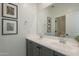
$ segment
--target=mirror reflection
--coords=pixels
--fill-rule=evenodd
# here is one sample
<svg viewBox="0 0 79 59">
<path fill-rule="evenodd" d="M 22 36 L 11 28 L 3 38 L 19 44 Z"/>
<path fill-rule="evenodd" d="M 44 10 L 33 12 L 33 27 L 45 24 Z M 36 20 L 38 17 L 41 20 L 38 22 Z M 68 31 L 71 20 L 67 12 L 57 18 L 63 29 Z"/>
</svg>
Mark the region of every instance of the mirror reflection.
<svg viewBox="0 0 79 59">
<path fill-rule="evenodd" d="M 39 9 L 38 16 L 38 30 L 37 28 L 38 32 L 39 33 L 52 36 L 62 37 L 75 38 L 77 36 L 79 36 L 79 24 L 78 26 L 79 22 L 79 3 L 54 3 L 48 6 L 49 7 Z"/>
</svg>

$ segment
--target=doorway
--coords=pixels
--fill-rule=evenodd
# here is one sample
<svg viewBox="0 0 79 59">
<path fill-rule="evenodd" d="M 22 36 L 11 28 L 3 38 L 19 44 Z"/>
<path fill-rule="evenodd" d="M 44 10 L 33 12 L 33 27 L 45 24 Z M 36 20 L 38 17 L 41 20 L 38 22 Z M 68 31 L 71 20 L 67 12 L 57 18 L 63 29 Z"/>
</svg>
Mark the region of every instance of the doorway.
<svg viewBox="0 0 79 59">
<path fill-rule="evenodd" d="M 55 18 L 55 36 L 61 37 L 65 37 L 65 23 L 66 25 L 65 21 L 66 17 L 65 16 L 62 16 Z"/>
</svg>

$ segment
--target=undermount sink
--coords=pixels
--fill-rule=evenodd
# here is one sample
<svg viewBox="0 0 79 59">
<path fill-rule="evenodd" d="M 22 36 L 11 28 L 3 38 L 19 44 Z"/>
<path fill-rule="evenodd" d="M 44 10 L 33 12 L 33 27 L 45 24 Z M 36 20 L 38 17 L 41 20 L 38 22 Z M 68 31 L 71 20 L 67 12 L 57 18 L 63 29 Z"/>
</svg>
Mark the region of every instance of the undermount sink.
<svg viewBox="0 0 79 59">
<path fill-rule="evenodd" d="M 56 39 L 55 41 L 55 39 L 51 39 L 43 38 L 42 41 L 48 44 L 54 45 L 53 46 L 58 48 L 58 46 L 61 50 L 61 48 L 64 49 L 66 50 L 64 51 L 68 51 L 70 48 L 72 53 L 73 52 L 78 51 L 78 46 L 77 48 L 73 48 L 76 47 L 72 45 L 74 44 L 65 40 L 63 40 L 63 38 L 61 42 L 60 40 L 62 39 Z"/>
<path fill-rule="evenodd" d="M 78 51 L 78 47 L 76 48 L 74 48 L 75 46 L 72 42 L 66 41 L 66 39 L 59 37 L 61 38 L 53 37 L 54 38 L 41 37 L 40 39 L 40 43 L 41 42 L 45 43 L 49 45 L 49 44 L 54 45 L 52 46 L 60 49 L 61 49 L 61 48 L 66 50 L 64 51 L 68 51 L 70 48 L 71 52 L 73 52 Z"/>
</svg>

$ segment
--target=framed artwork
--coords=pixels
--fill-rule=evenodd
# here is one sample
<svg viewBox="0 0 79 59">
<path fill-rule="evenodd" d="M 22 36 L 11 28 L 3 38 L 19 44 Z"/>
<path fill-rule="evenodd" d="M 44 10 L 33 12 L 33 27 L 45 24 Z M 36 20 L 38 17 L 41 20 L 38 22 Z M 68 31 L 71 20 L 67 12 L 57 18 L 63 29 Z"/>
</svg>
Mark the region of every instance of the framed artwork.
<svg viewBox="0 0 79 59">
<path fill-rule="evenodd" d="M 2 35 L 9 35 L 14 34 L 18 34 L 18 22 L 13 20 L 6 19 L 2 19 Z"/>
<path fill-rule="evenodd" d="M 18 6 L 11 3 L 2 3 L 2 17 L 4 17 L 16 19 L 18 18 Z"/>
</svg>

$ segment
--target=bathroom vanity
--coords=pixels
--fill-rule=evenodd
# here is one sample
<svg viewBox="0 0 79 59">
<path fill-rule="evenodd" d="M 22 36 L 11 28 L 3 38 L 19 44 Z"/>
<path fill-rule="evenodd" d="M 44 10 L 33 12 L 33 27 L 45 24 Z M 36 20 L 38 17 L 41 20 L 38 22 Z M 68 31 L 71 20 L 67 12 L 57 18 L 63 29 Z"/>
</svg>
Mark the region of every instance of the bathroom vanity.
<svg viewBox="0 0 79 59">
<path fill-rule="evenodd" d="M 28 37 L 27 35 L 26 42 L 26 49 L 27 47 L 26 51 L 26 55 L 29 56 L 78 56 L 79 54 L 79 46 L 78 48 L 77 43 L 72 41 L 72 42 L 67 40 L 68 38 L 55 37 L 49 36 L 43 36 L 41 39 L 39 35 L 29 35 Z M 63 38 L 63 40 L 66 39 L 67 41 L 66 42 L 62 41 Z"/>
<path fill-rule="evenodd" d="M 54 50 L 52 50 L 48 48 L 37 43 L 29 40 L 27 38 L 26 43 L 27 41 L 27 47 L 26 45 L 27 49 L 27 56 L 64 56 L 64 54 L 62 54 Z"/>
</svg>

